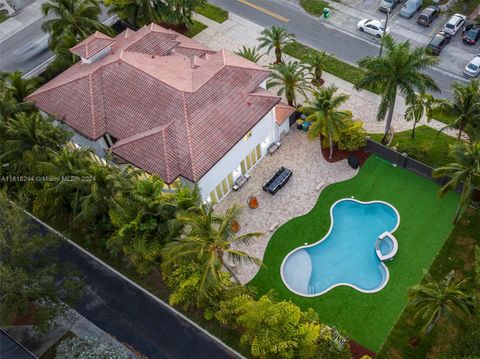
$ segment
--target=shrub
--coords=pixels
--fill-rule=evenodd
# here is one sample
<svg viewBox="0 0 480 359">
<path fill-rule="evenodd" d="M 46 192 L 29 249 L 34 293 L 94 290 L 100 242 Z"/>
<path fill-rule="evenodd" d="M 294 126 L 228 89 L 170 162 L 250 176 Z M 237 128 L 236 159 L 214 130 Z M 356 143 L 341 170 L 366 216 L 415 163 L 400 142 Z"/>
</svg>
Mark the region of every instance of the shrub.
<svg viewBox="0 0 480 359">
<path fill-rule="evenodd" d="M 364 146 L 365 144 L 365 138 L 367 134 L 365 130 L 361 121 L 355 121 L 351 120 L 347 122 L 347 126 L 340 134 L 337 143 L 339 149 L 342 150 L 355 151 Z"/>
</svg>

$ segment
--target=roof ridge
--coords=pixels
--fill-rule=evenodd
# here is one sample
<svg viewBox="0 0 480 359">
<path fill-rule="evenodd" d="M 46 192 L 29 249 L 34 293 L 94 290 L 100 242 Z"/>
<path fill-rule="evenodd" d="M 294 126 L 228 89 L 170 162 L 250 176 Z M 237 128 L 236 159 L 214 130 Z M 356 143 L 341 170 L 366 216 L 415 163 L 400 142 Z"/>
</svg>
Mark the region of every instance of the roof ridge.
<svg viewBox="0 0 480 359">
<path fill-rule="evenodd" d="M 182 100 L 182 104 L 184 112 L 184 117 L 186 125 L 187 139 L 188 147 L 188 151 L 190 159 L 190 164 L 192 172 L 192 176 L 194 179 L 196 172 L 195 167 L 194 165 L 192 147 L 191 141 L 189 117 L 188 110 L 185 97 L 185 92 L 181 91 Z"/>
<path fill-rule="evenodd" d="M 162 138 L 162 142 L 164 154 L 165 161 L 166 177 L 169 178 L 170 178 L 170 174 L 169 161 L 166 142 L 167 141 L 166 136 L 166 131 L 165 131 L 168 127 L 168 126 L 162 131 L 161 132 Z"/>
<path fill-rule="evenodd" d="M 111 147 L 113 148 L 117 148 L 130 143 L 138 140 L 142 138 L 148 137 L 154 135 L 158 133 L 166 130 L 171 124 L 171 122 L 168 122 L 167 124 L 155 127 L 148 130 L 118 141 Z"/>
</svg>

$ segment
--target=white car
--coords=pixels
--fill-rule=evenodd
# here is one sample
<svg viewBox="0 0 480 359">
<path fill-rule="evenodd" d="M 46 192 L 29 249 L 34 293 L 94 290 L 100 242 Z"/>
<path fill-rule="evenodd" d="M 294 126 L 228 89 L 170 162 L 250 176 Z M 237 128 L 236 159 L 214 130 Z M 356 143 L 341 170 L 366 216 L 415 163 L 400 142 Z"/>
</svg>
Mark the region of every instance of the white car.
<svg viewBox="0 0 480 359">
<path fill-rule="evenodd" d="M 466 20 L 466 16 L 461 14 L 454 14 L 450 19 L 444 26 L 443 31 L 448 34 L 452 36 L 454 36 L 458 31 L 464 24 Z"/>
<path fill-rule="evenodd" d="M 477 77 L 480 71 L 480 55 L 477 55 L 465 68 L 463 72 L 464 76 L 470 78 Z"/>
<path fill-rule="evenodd" d="M 373 35 L 379 38 L 381 38 L 382 37 L 384 33 L 389 35 L 390 31 L 389 28 L 384 29 L 384 22 L 382 21 L 376 20 L 364 19 L 360 21 L 359 21 L 356 28 L 362 32 L 365 32 Z"/>
</svg>

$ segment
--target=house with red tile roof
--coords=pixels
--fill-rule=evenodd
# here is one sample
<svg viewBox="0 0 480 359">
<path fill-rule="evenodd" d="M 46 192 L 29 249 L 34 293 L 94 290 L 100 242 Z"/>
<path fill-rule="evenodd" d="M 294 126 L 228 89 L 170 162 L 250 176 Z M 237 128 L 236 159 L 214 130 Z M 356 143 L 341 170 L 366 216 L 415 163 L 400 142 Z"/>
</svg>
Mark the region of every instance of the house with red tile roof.
<svg viewBox="0 0 480 359">
<path fill-rule="evenodd" d="M 150 173 L 157 174 L 169 185 L 178 180 L 190 185 L 196 183 L 200 188 L 203 200 L 217 202 L 233 187 L 237 179 L 248 172 L 266 154 L 270 145 L 279 141 L 282 132 L 289 132 L 289 118 L 294 109 L 280 102 L 281 98 L 265 90 L 266 80 L 270 74 L 269 70 L 226 50 L 215 51 L 189 38 L 152 23 L 136 31 L 126 30 L 114 38 L 97 32 L 71 49 L 81 60 L 27 97 L 42 111 L 54 117 L 74 133 L 73 141 L 82 147 L 90 147 L 102 158 L 110 151 L 116 163 L 129 163 Z"/>
</svg>

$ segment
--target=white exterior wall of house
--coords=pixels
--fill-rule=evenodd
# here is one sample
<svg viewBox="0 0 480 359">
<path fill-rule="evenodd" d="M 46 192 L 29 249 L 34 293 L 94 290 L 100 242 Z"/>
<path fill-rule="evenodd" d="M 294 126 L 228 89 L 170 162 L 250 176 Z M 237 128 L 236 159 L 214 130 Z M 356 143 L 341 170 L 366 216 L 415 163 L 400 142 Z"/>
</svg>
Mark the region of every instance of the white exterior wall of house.
<svg viewBox="0 0 480 359">
<path fill-rule="evenodd" d="M 256 159 L 256 164 L 267 153 L 267 149 L 270 144 L 276 141 L 275 126 L 273 109 L 267 115 L 252 128 L 250 137 L 245 141 L 242 139 L 221 159 L 197 182 L 200 189 L 202 200 L 214 202 L 221 199 L 216 193 L 216 190 L 219 185 L 222 186 L 221 190 L 224 196 L 226 194 L 221 182 L 226 179 L 228 190 L 227 192 L 231 190 L 231 186 L 227 179 L 231 173 L 234 181 L 242 175 L 240 162 L 244 161 L 260 144 L 261 152 L 261 157 Z M 216 199 L 209 198 L 212 192 L 215 192 Z M 253 167 L 253 164 L 246 172 L 248 173 Z"/>
<path fill-rule="evenodd" d="M 290 128 L 289 124 L 289 120 L 288 118 L 280 125 L 276 125 L 278 126 L 278 130 L 279 138 L 282 136 L 282 132 L 286 134 L 289 132 Z"/>
</svg>

